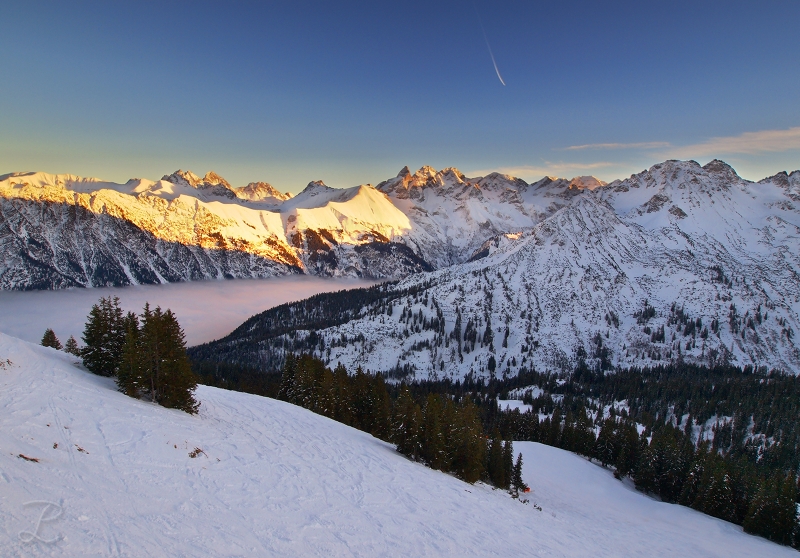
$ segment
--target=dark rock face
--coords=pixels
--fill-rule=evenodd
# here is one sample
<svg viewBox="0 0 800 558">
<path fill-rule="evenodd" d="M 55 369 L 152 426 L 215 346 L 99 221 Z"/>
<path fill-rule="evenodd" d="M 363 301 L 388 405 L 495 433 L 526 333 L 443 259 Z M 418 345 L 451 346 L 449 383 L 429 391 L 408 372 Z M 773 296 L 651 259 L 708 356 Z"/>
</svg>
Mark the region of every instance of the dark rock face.
<svg viewBox="0 0 800 558">
<path fill-rule="evenodd" d="M 136 283 L 149 284 L 207 279 L 268 277 L 303 272 L 300 268 L 241 251 L 185 245 L 159 239 L 128 221 L 102 213 L 94 213 L 83 207 L 49 202 L 38 203 L 21 200 L 0 200 L 0 242 L 3 259 L 0 263 L 0 289 L 11 290 L 56 289 L 74 287 L 122 286 Z"/>
<path fill-rule="evenodd" d="M 362 271 L 360 276 L 368 278 L 381 278 L 400 277 L 422 272 L 433 271 L 433 267 L 415 253 L 407 245 L 391 242 L 380 242 L 376 241 L 368 244 L 357 245 L 354 250 L 360 258 L 362 264 Z"/>
</svg>

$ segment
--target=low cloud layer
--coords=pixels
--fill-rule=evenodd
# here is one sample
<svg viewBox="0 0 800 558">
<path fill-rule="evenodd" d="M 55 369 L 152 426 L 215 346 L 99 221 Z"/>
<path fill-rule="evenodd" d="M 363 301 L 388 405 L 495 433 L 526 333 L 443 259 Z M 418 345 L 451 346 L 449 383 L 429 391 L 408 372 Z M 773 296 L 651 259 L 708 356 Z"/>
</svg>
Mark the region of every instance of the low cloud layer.
<svg viewBox="0 0 800 558">
<path fill-rule="evenodd" d="M 722 137 L 716 137 L 704 142 L 691 145 L 673 147 L 668 152 L 671 157 L 680 159 L 723 156 L 730 154 L 746 154 L 751 155 L 770 152 L 783 152 L 795 150 L 800 150 L 800 127 L 795 127 L 784 130 L 766 130 L 754 132 L 746 132 L 736 136 Z"/>
<path fill-rule="evenodd" d="M 612 143 L 602 143 L 575 145 L 564 149 L 568 151 L 599 150 L 657 150 L 666 149 L 660 152 L 667 157 L 682 159 L 720 156 L 735 154 L 755 154 L 771 152 L 782 152 L 796 150 L 800 150 L 800 127 L 794 127 L 783 130 L 765 130 L 753 132 L 745 132 L 735 136 L 715 137 L 703 142 L 682 146 L 676 146 L 666 142 Z"/>
<path fill-rule="evenodd" d="M 123 309 L 140 313 L 145 303 L 172 309 L 186 333 L 187 346 L 193 345 L 219 338 L 229 333 L 249 317 L 271 307 L 287 302 L 301 300 L 318 293 L 367 286 L 374 283 L 353 279 L 326 279 L 304 276 L 283 278 L 217 281 L 205 281 L 112 288 L 73 289 L 50 291 L 3 292 L 0 298 L 0 331 L 30 342 L 40 342 L 46 328 L 52 328 L 63 344 L 71 334 L 82 344 L 81 337 L 88 312 L 101 296 L 119 296 Z"/>
<path fill-rule="evenodd" d="M 768 154 L 787 153 L 786 157 L 791 157 L 791 152 L 800 150 L 800 126 L 779 130 L 765 130 L 753 132 L 747 132 L 734 136 L 715 137 L 698 143 L 686 145 L 676 145 L 663 141 L 626 143 L 616 142 L 573 145 L 556 151 L 584 152 L 593 151 L 628 151 L 625 157 L 615 161 L 579 162 L 547 161 L 539 165 L 520 165 L 471 171 L 470 176 L 481 176 L 495 171 L 532 181 L 548 176 L 555 176 L 569 178 L 579 175 L 602 173 L 605 180 L 613 180 L 643 169 L 642 164 L 647 166 L 668 159 L 697 160 L 717 158 L 725 159 L 734 156 L 755 156 Z M 797 166 L 787 165 L 793 168 Z"/>
<path fill-rule="evenodd" d="M 668 142 L 641 142 L 637 143 L 602 143 L 578 145 L 568 147 L 564 149 L 573 151 L 580 150 L 608 150 L 631 149 L 650 149 L 671 147 Z"/>
</svg>

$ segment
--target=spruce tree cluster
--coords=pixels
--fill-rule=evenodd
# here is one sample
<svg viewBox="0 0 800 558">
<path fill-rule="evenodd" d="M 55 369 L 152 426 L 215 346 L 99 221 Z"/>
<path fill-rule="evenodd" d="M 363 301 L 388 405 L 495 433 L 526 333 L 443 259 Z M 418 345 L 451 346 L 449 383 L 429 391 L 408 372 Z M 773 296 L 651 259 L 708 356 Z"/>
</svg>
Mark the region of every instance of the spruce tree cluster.
<svg viewBox="0 0 800 558">
<path fill-rule="evenodd" d="M 620 371 L 608 376 L 585 369 L 567 379 L 530 374 L 519 380 L 492 383 L 485 391 L 502 392 L 517 381 L 544 387 L 549 393 L 525 400 L 533 407 L 527 412 L 499 410 L 493 400 L 483 407 L 486 428 L 499 428 L 502 437 L 539 442 L 582 454 L 614 468 L 616 478 L 630 477 L 639 490 L 743 526 L 745 531 L 796 547 L 800 546 L 800 534 L 796 506 L 798 502 L 798 430 L 796 418 L 800 405 L 800 381 L 795 377 L 775 373 L 757 374 L 752 370 L 710 369 L 674 365 L 657 369 Z M 708 433 L 698 437 L 695 429 L 722 414 L 732 418 L 719 421 Z M 626 401 L 629 407 L 620 412 L 601 401 Z M 550 393 L 561 393 L 556 400 Z M 548 415 L 543 421 L 539 413 Z"/>
<path fill-rule="evenodd" d="M 41 341 L 41 345 L 47 347 L 51 347 L 61 351 L 62 345 L 52 329 L 48 328 L 45 332 Z M 81 351 L 74 337 L 71 335 L 63 346 L 63 350 L 68 353 L 72 354 L 76 356 L 81 356 Z"/>
<path fill-rule="evenodd" d="M 515 376 L 483 379 L 469 375 L 463 380 L 414 381 L 406 384 L 385 386 L 390 394 L 390 434 L 383 438 L 394 442 L 401 452 L 432 467 L 450 471 L 464 478 L 476 478 L 458 465 L 447 445 L 448 407 L 461 408 L 470 404 L 482 425 L 477 429 L 484 441 L 474 447 L 484 456 L 476 477 L 505 485 L 508 474 L 502 449 L 504 440 L 534 441 L 568 450 L 591 458 L 613 470 L 616 478 L 630 477 L 638 489 L 743 526 L 745 531 L 800 548 L 796 503 L 800 461 L 800 376 L 750 367 L 738 368 L 722 363 L 709 367 L 680 362 L 651 368 L 634 368 L 607 373 L 599 366 L 589 366 L 586 353 L 571 374 L 542 373 L 524 368 Z M 521 398 L 533 408 L 526 412 L 499 410 L 496 399 L 508 399 L 510 390 L 520 390 Z M 322 338 L 312 336 L 297 337 L 309 347 L 319 349 Z M 510 475 L 512 487 L 525 484 L 515 476 L 516 463 Z M 203 366 L 220 369 L 220 364 L 205 360 Z M 641 317 L 646 321 L 652 312 L 646 305 Z M 283 345 L 283 359 L 294 345 Z M 685 320 L 696 328 L 701 327 L 696 320 Z M 533 385 L 537 390 L 521 394 Z M 382 312 L 392 312 L 388 303 Z"/>
<path fill-rule="evenodd" d="M 120 360 L 127 330 L 132 320 L 137 319 L 134 313 L 124 314 L 120 306 L 119 297 L 101 297 L 98 302 L 92 306 L 85 326 L 83 335 L 84 347 L 81 351 L 84 366 L 93 373 L 103 376 L 114 376 Z"/>
<path fill-rule="evenodd" d="M 117 373 L 116 381 L 120 391 L 132 397 L 144 397 L 163 406 L 182 410 L 191 414 L 196 413 L 199 406 L 193 394 L 197 384 L 186 351 L 184 334 L 174 314 L 168 309 L 163 312 L 159 306 L 152 311 L 147 303 L 140 317 L 141 325 L 137 319 L 127 320 L 127 330 Z"/>
<path fill-rule="evenodd" d="M 383 440 L 389 440 L 391 436 L 391 403 L 385 382 L 381 376 L 366 374 L 359 368 L 354 375 L 350 376 L 342 365 L 338 366 L 332 371 L 319 360 L 307 355 L 296 356 L 288 354 L 283 368 L 278 398 L 308 409 L 337 421 L 367 432 Z"/>
<path fill-rule="evenodd" d="M 186 352 L 184 333 L 171 310 L 162 311 L 159 306 L 153 311 L 147 303 L 140 317 L 133 312 L 123 313 L 117 297 L 104 297 L 92 307 L 85 326 L 83 337 L 85 345 L 79 352 L 87 369 L 98 375 L 115 377 L 119 390 L 132 397 L 148 399 L 163 406 L 182 410 L 189 413 L 196 413 L 199 405 L 193 396 L 197 383 Z"/>
<path fill-rule="evenodd" d="M 341 364 L 331 371 L 320 360 L 311 356 L 288 354 L 283 367 L 279 398 L 370 433 L 379 438 L 396 444 L 397 451 L 432 468 L 451 473 L 471 484 L 483 478 L 501 488 L 509 488 L 514 480 L 511 442 L 500 442 L 501 454 L 499 464 L 490 463 L 496 473 L 488 476 L 487 444 L 478 407 L 467 397 L 458 402 L 438 394 L 429 394 L 420 402 L 413 397 L 408 386 L 402 383 L 393 402 L 382 376 L 363 372 L 360 368 L 351 376 Z M 516 484 L 522 487 L 521 462 Z"/>
<path fill-rule="evenodd" d="M 437 394 L 429 394 L 423 401 L 422 407 L 413 397 L 407 385 L 401 384 L 394 408 L 393 419 L 393 440 L 397 445 L 397 450 L 411 459 L 422 462 L 435 469 L 452 473 L 466 482 L 473 483 L 485 477 L 487 446 L 478 409 L 469 398 L 464 398 L 459 403 Z"/>
</svg>

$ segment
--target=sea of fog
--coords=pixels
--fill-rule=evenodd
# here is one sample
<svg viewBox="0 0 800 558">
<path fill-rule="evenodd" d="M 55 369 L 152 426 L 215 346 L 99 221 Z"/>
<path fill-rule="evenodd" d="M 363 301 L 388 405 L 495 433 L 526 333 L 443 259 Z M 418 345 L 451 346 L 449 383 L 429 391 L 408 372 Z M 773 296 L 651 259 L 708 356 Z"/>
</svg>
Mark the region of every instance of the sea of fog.
<svg viewBox="0 0 800 558">
<path fill-rule="evenodd" d="M 93 305 L 103 296 L 118 296 L 123 309 L 140 313 L 146 302 L 155 307 L 169 308 L 175 313 L 186 334 L 187 346 L 194 345 L 223 337 L 254 314 L 283 303 L 301 300 L 318 293 L 369 286 L 376 282 L 354 279 L 335 279 L 304 276 L 293 276 L 265 279 L 216 280 L 111 288 L 80 288 L 52 291 L 0 291 L 0 331 L 27 341 L 39 343 L 46 328 L 52 328 L 63 344 L 71 334 L 82 344 L 81 337 L 88 313 Z"/>
</svg>

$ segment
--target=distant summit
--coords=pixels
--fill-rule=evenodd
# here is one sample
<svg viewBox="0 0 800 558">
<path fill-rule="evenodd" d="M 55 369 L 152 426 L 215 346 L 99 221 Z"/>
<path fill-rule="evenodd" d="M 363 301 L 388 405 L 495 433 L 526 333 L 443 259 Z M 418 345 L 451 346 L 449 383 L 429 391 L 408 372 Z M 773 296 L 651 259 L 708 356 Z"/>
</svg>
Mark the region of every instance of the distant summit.
<svg viewBox="0 0 800 558">
<path fill-rule="evenodd" d="M 274 201 L 280 202 L 290 198 L 292 194 L 286 193 L 281 193 L 270 184 L 266 182 L 252 182 L 243 187 L 235 189 L 235 193 L 240 199 L 253 202 Z"/>
<path fill-rule="evenodd" d="M 236 193 L 228 182 L 220 176 L 211 170 L 202 178 L 190 171 L 184 171 L 179 169 L 170 175 L 163 176 L 162 180 L 170 182 L 177 185 L 182 185 L 189 186 L 203 192 L 207 195 L 223 197 L 230 199 L 237 198 Z"/>
</svg>

